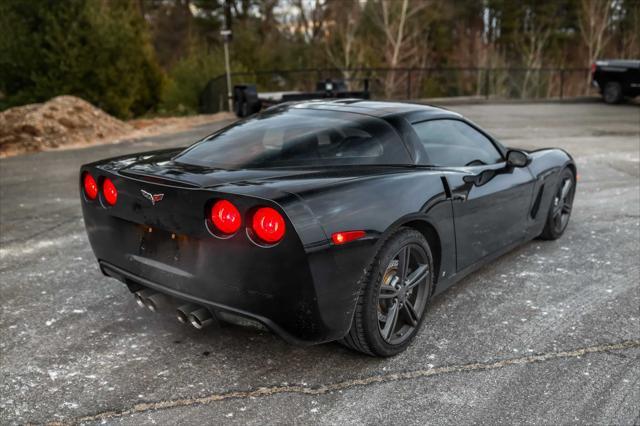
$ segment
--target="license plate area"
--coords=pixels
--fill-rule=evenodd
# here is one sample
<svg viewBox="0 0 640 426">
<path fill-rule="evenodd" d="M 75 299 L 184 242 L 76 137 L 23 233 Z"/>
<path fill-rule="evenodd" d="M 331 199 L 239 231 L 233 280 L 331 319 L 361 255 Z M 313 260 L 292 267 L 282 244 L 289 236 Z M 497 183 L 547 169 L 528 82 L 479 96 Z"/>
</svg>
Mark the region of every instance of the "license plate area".
<svg viewBox="0 0 640 426">
<path fill-rule="evenodd" d="M 185 236 L 180 236 L 174 233 L 157 228 L 146 226 L 140 226 L 140 238 L 138 250 L 138 255 L 145 258 L 153 259 L 157 261 L 171 265 L 176 265 L 180 263 L 181 257 L 181 247 L 184 243 Z"/>
</svg>

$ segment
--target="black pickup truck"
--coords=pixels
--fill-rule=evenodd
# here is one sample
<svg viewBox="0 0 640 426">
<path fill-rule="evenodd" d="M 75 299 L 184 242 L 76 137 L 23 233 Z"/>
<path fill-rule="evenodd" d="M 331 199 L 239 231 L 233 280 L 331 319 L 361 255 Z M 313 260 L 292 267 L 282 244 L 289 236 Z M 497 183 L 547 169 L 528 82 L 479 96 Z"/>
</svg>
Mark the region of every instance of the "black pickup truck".
<svg viewBox="0 0 640 426">
<path fill-rule="evenodd" d="M 592 85 L 597 88 L 604 98 L 605 102 L 612 104 L 621 102 L 626 97 L 634 97 L 640 95 L 640 60 L 599 60 L 592 64 L 591 68 L 592 80 Z"/>
</svg>

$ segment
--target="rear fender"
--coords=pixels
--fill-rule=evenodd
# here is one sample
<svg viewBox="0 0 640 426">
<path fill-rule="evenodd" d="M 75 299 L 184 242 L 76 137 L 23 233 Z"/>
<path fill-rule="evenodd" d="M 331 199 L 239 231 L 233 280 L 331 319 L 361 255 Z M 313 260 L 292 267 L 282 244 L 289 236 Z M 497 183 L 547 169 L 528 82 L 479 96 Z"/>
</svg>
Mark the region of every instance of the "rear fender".
<svg viewBox="0 0 640 426">
<path fill-rule="evenodd" d="M 453 274 L 455 266 L 455 242 L 450 199 L 446 197 L 440 173 L 429 170 L 414 170 L 404 173 L 386 174 L 343 182 L 326 189 L 317 187 L 297 193 L 300 202 L 282 206 L 292 219 L 305 248 L 316 287 L 320 311 L 331 317 L 325 319 L 347 334 L 360 290 L 360 280 L 386 239 L 405 224 L 420 221 L 433 228 L 442 242 L 440 269 L 440 276 Z M 343 245 L 334 245 L 330 236 L 337 231 L 365 230 L 367 235 L 363 238 Z"/>
</svg>

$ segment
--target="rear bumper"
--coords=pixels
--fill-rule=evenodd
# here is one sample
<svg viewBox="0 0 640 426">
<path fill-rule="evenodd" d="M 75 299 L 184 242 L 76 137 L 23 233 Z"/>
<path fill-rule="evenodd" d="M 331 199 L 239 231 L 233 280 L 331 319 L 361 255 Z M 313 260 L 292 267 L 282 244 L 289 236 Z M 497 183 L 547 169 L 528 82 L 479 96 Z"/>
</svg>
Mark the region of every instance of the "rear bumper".
<svg viewBox="0 0 640 426">
<path fill-rule="evenodd" d="M 207 307 L 213 311 L 221 311 L 233 314 L 259 322 L 289 343 L 299 345 L 308 345 L 321 342 L 316 342 L 303 339 L 290 333 L 268 318 L 258 314 L 239 309 L 209 300 L 203 298 L 197 295 L 185 293 L 149 280 L 143 277 L 134 274 L 105 261 L 99 261 L 100 267 L 104 275 L 117 279 L 126 284 L 137 284 L 157 291 L 177 299 Z"/>
<path fill-rule="evenodd" d="M 215 311 L 224 311 L 258 321 L 290 343 L 301 345 L 315 344 L 341 339 L 349 330 L 358 293 L 357 283 L 365 260 L 369 258 L 375 240 L 366 240 L 343 247 L 322 246 L 311 250 L 304 248 L 291 231 L 292 240 L 286 240 L 276 247 L 266 249 L 247 243 L 247 237 L 241 233 L 227 240 L 174 234 L 164 229 L 147 227 L 113 216 L 99 208 L 84 205 L 85 224 L 91 245 L 105 275 L 153 289 L 179 299 L 206 306 Z"/>
</svg>

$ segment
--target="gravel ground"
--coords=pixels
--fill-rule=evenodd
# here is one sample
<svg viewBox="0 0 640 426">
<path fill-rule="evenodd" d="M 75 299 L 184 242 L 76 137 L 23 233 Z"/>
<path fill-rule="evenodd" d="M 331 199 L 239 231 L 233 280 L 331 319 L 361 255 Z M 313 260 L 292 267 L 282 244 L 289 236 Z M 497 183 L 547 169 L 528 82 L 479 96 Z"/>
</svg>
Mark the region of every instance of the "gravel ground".
<svg viewBox="0 0 640 426">
<path fill-rule="evenodd" d="M 554 424 L 564 423 L 640 424 L 640 107 L 626 104 L 529 104 L 453 106 L 511 146 L 529 148 L 555 146 L 567 149 L 577 160 L 580 178 L 572 219 L 564 237 L 556 242 L 533 241 L 515 250 L 461 282 L 433 301 L 422 333 L 405 353 L 388 360 L 363 357 L 334 343 L 306 348 L 291 347 L 265 331 L 228 325 L 199 332 L 176 322 L 171 312 L 153 314 L 138 307 L 124 286 L 100 274 L 83 229 L 77 190 L 77 169 L 82 163 L 117 154 L 187 144 L 221 125 L 203 126 L 181 134 L 84 149 L 42 153 L 0 160 L 0 423 L 150 423 L 329 424 L 362 423 L 508 424 L 513 423 Z"/>
</svg>

